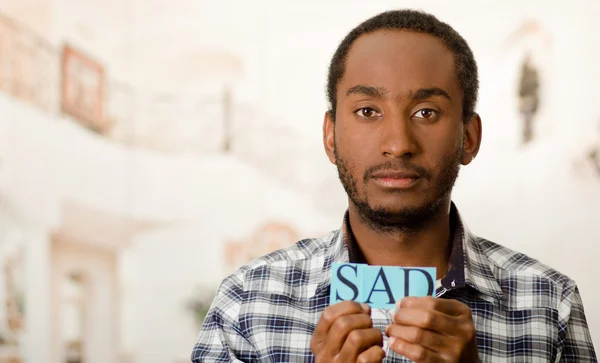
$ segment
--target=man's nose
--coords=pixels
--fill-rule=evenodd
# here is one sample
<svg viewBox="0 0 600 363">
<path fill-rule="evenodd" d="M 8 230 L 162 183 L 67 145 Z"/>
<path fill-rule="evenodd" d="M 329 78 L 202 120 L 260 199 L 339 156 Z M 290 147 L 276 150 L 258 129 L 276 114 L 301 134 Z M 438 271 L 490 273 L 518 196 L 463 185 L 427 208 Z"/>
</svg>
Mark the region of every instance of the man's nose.
<svg viewBox="0 0 600 363">
<path fill-rule="evenodd" d="M 384 118 L 383 122 L 380 150 L 384 156 L 396 158 L 409 158 L 419 151 L 419 146 L 415 137 L 414 126 L 410 118 L 399 112 L 388 116 L 388 118 Z"/>
</svg>

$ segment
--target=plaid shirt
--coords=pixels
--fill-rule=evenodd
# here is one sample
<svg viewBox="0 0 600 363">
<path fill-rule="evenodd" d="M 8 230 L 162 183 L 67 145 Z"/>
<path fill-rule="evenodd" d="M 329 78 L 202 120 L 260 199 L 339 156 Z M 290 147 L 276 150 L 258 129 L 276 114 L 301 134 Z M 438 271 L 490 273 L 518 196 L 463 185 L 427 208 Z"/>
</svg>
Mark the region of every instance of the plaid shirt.
<svg viewBox="0 0 600 363">
<path fill-rule="evenodd" d="M 475 325 L 480 356 L 483 362 L 597 362 L 586 320 L 581 298 L 575 282 L 569 278 L 531 258 L 470 234 L 453 205 L 452 210 L 453 240 L 449 268 L 437 290 L 436 297 L 457 299 L 470 307 Z M 192 354 L 192 362 L 313 362 L 314 358 L 309 346 L 313 332 L 322 312 L 328 306 L 332 262 L 361 262 L 363 256 L 357 248 L 346 216 L 341 230 L 334 231 L 322 238 L 303 240 L 286 249 L 279 250 L 245 265 L 222 282 L 201 330 Z M 372 309 L 373 324 L 383 332 L 385 326 L 391 323 L 392 310 L 384 309 Z M 384 334 L 385 363 L 410 361 L 388 348 Z"/>
</svg>

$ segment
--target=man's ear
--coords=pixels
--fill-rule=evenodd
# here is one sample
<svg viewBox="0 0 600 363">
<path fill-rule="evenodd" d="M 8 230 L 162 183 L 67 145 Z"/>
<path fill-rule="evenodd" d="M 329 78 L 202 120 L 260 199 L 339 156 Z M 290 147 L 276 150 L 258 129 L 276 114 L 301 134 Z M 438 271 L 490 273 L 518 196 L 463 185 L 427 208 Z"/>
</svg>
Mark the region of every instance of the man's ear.
<svg viewBox="0 0 600 363">
<path fill-rule="evenodd" d="M 465 124 L 464 133 L 463 156 L 461 162 L 464 165 L 468 165 L 477 155 L 479 151 L 481 143 L 482 137 L 482 124 L 480 116 L 478 114 L 474 114 Z"/>
<path fill-rule="evenodd" d="M 324 116 L 323 127 L 323 141 L 325 150 L 329 159 L 332 164 L 336 163 L 334 148 L 335 150 L 335 122 L 333 117 L 330 111 L 326 111 Z"/>
</svg>

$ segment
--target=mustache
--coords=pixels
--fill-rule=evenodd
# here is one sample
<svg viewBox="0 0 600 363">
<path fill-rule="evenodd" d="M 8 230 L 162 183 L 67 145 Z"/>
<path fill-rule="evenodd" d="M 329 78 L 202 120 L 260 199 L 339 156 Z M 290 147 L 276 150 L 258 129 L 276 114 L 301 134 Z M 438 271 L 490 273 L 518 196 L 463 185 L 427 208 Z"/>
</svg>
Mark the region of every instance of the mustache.
<svg viewBox="0 0 600 363">
<path fill-rule="evenodd" d="M 431 172 L 427 169 L 423 167 L 410 163 L 404 160 L 390 160 L 390 161 L 377 165 L 367 168 L 364 173 L 364 181 L 365 183 L 371 178 L 373 174 L 382 171 L 394 170 L 396 171 L 400 170 L 413 172 L 423 179 L 431 180 L 432 176 Z"/>
</svg>

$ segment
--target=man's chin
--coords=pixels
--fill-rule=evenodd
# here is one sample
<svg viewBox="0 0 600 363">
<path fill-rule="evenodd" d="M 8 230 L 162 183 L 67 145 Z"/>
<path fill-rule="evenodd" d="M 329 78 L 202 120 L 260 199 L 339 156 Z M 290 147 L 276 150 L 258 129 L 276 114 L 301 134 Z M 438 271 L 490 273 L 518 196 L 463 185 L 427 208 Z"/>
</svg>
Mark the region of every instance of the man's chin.
<svg viewBox="0 0 600 363">
<path fill-rule="evenodd" d="M 373 214 L 378 220 L 392 224 L 402 224 L 411 221 L 418 220 L 424 217 L 425 215 L 422 210 L 410 209 L 405 209 L 401 210 L 374 210 Z"/>
<path fill-rule="evenodd" d="M 418 204 L 408 204 L 402 203 L 404 204 L 384 205 L 369 206 L 372 212 L 385 217 L 393 220 L 397 219 L 401 219 L 406 216 L 411 216 L 424 214 L 428 209 L 428 205 Z"/>
<path fill-rule="evenodd" d="M 429 203 L 425 204 L 421 203 L 412 205 L 404 203 L 401 205 L 397 204 L 391 205 L 385 205 L 367 206 L 363 205 L 361 209 L 359 205 L 359 212 L 363 217 L 372 221 L 378 224 L 392 226 L 396 225 L 409 227 L 412 225 L 420 225 L 432 219 L 439 211 L 439 205 L 436 203 Z"/>
</svg>

